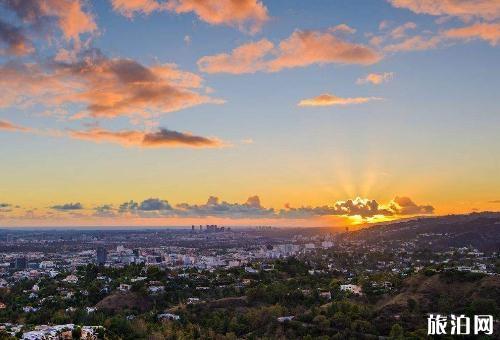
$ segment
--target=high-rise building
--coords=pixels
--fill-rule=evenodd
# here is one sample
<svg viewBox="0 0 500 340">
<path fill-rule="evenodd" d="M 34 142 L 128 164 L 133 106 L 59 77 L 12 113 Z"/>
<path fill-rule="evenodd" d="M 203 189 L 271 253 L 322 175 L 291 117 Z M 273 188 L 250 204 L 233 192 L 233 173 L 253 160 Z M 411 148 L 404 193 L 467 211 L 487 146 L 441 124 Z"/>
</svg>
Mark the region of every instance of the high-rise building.
<svg viewBox="0 0 500 340">
<path fill-rule="evenodd" d="M 19 258 L 16 258 L 15 261 L 14 268 L 17 269 L 26 269 L 27 267 L 27 259 L 23 257 Z"/>
<path fill-rule="evenodd" d="M 102 247 L 98 247 L 96 252 L 97 262 L 98 265 L 103 265 L 106 263 L 107 259 L 107 252 L 106 248 Z"/>
</svg>

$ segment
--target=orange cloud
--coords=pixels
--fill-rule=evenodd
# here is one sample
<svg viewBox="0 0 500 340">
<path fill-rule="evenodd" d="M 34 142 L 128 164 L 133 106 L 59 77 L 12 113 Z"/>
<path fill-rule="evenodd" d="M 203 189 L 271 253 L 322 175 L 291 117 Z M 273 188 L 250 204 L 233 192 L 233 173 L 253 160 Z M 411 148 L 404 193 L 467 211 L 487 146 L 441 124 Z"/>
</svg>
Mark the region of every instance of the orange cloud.
<svg viewBox="0 0 500 340">
<path fill-rule="evenodd" d="M 418 14 L 427 14 L 435 16 L 450 16 L 459 17 L 466 20 L 474 17 L 489 20 L 500 18 L 500 2 L 495 0 L 422 0 L 387 0 L 395 7 L 408 9 Z"/>
<path fill-rule="evenodd" d="M 340 97 L 330 94 L 324 94 L 308 99 L 301 100 L 298 104 L 298 106 L 338 106 L 338 105 L 342 106 L 354 104 L 360 104 L 375 100 L 379 100 L 382 98 L 374 97 L 362 97 L 344 98 Z"/>
<path fill-rule="evenodd" d="M 295 208 L 286 205 L 285 208 L 279 211 L 279 216 L 291 218 L 309 218 L 315 216 L 359 216 L 364 219 L 369 221 L 369 219 L 377 216 L 384 217 L 410 215 L 426 215 L 434 213 L 434 207 L 430 205 L 418 205 L 407 197 L 397 197 L 385 205 L 379 204 L 376 200 L 357 197 L 358 198 L 334 202 L 333 205 L 326 205 L 314 207 L 306 206 Z"/>
<path fill-rule="evenodd" d="M 162 11 L 166 10 L 181 14 L 193 12 L 203 21 L 215 25 L 224 25 L 237 26 L 244 30 L 246 26 L 253 33 L 258 32 L 266 21 L 269 20 L 267 9 L 261 1 L 255 0 L 171 0 L 164 2 L 153 0 L 112 0 L 113 8 L 120 13 L 128 17 L 132 17 L 136 13 L 149 14 L 155 11 Z"/>
<path fill-rule="evenodd" d="M 369 39 L 369 43 L 370 45 L 378 48 L 382 46 L 384 42 L 388 40 L 392 40 L 405 37 L 408 29 L 414 29 L 411 26 L 412 22 L 408 22 L 402 25 L 396 27 L 389 31 L 386 30 L 392 25 L 392 21 L 384 20 L 379 23 L 379 31 L 386 31 L 380 35 L 376 35 L 372 33 L 365 34 Z"/>
<path fill-rule="evenodd" d="M 337 32 L 347 34 L 354 34 L 356 31 L 357 30 L 351 27 L 346 24 L 339 24 L 329 29 L 330 32 Z"/>
<path fill-rule="evenodd" d="M 420 35 L 417 35 L 412 37 L 405 39 L 403 41 L 392 44 L 387 45 L 384 47 L 384 51 L 393 52 L 397 52 L 418 51 L 427 50 L 437 48 L 442 41 L 442 37 L 440 36 L 424 37 Z"/>
<path fill-rule="evenodd" d="M 99 143 L 104 142 L 115 143 L 124 146 L 149 147 L 167 148 L 184 147 L 203 148 L 218 147 L 222 147 L 222 142 L 215 138 L 210 138 L 198 136 L 187 133 L 174 131 L 162 128 L 156 132 L 148 132 L 132 130 L 112 131 L 99 128 L 95 128 L 85 131 L 71 131 L 69 134 L 72 138 L 91 141 Z"/>
<path fill-rule="evenodd" d="M 203 80 L 198 75 L 180 70 L 174 64 L 160 64 L 149 67 L 130 59 L 108 58 L 95 49 L 83 54 L 79 60 L 72 62 L 62 62 L 52 61 L 49 65 L 8 63 L 0 67 L 0 106 L 41 104 L 54 108 L 60 108 L 66 104 L 83 104 L 87 108 L 76 116 L 79 117 L 89 116 L 113 118 L 119 116 L 148 116 L 175 111 L 206 103 L 220 103 L 224 102 L 199 93 L 195 90 L 201 87 Z"/>
<path fill-rule="evenodd" d="M 14 26 L 0 20 L 0 55 L 14 55 L 18 56 L 25 55 L 32 53 L 34 50 L 33 46 L 31 42 L 24 33 L 21 28 Z"/>
<path fill-rule="evenodd" d="M 443 33 L 446 37 L 456 39 L 471 39 L 478 38 L 489 42 L 492 46 L 496 46 L 496 45 L 500 40 L 500 24 L 477 23 L 472 25 L 464 27 L 451 29 L 448 30 Z"/>
<path fill-rule="evenodd" d="M 371 73 L 366 76 L 362 78 L 360 78 L 355 82 L 358 84 L 366 84 L 370 83 L 376 85 L 382 84 L 382 83 L 390 81 L 393 78 L 394 74 L 393 72 L 385 72 L 380 74 L 378 73 Z"/>
<path fill-rule="evenodd" d="M 366 46 L 345 41 L 339 38 L 334 34 L 330 32 L 308 31 L 303 31 L 297 30 L 288 38 L 280 42 L 277 57 L 269 62 L 268 67 L 270 71 L 278 71 L 286 68 L 303 67 L 315 64 L 327 64 L 332 63 L 369 65 L 378 62 L 382 57 L 379 53 Z"/>
<path fill-rule="evenodd" d="M 166 10 L 167 8 L 165 3 L 161 3 L 155 0 L 111 0 L 112 4 L 114 10 L 129 18 L 133 17 L 135 13 L 145 14 L 148 15 L 155 11 Z"/>
<path fill-rule="evenodd" d="M 388 209 L 395 214 L 400 215 L 413 215 L 426 214 L 430 214 L 434 213 L 434 207 L 430 205 L 418 205 L 414 202 L 408 197 L 400 197 L 396 196 L 388 205 Z"/>
<path fill-rule="evenodd" d="M 49 19 L 55 18 L 58 27 L 66 40 L 72 40 L 79 44 L 80 34 L 91 33 L 97 30 L 97 26 L 94 19 L 93 15 L 84 9 L 83 1 L 79 0 L 47 0 L 43 1 L 33 0 L 24 0 L 22 1 L 5 1 L 4 6 L 15 13 L 25 24 L 33 25 L 37 30 L 51 22 Z"/>
<path fill-rule="evenodd" d="M 55 74 L 46 72 L 40 64 L 13 62 L 12 61 L 0 65 L 0 107 L 18 106 L 22 107 L 37 104 L 54 106 L 60 103 L 63 97 L 70 96 L 72 92 L 77 90 L 77 86 L 74 82 L 66 81 Z"/>
<path fill-rule="evenodd" d="M 405 37 L 408 30 L 412 30 L 416 28 L 418 26 L 414 23 L 412 22 L 408 22 L 395 28 L 389 33 L 390 35 L 393 39 L 397 39 Z"/>
<path fill-rule="evenodd" d="M 28 131 L 29 129 L 19 125 L 17 125 L 7 121 L 0 120 L 0 130 L 17 131 Z"/>
<path fill-rule="evenodd" d="M 379 61 L 382 57 L 379 53 L 367 46 L 346 41 L 338 37 L 335 33 L 339 32 L 346 33 L 353 30 L 346 25 L 339 25 L 325 32 L 317 31 L 303 31 L 297 30 L 289 37 L 281 42 L 275 47 L 268 39 L 263 39 L 257 42 L 245 44 L 236 48 L 230 53 L 224 53 L 216 55 L 203 57 L 197 62 L 200 70 L 210 73 L 230 73 L 234 74 L 251 73 L 259 71 L 276 72 L 288 68 L 304 67 L 315 64 L 328 64 L 332 63 L 369 65 Z"/>
<path fill-rule="evenodd" d="M 266 39 L 263 39 L 257 42 L 253 42 L 242 45 L 234 49 L 231 54 L 224 53 L 212 56 L 205 56 L 198 60 L 198 66 L 201 71 L 208 73 L 228 73 L 232 74 L 253 73 L 257 71 L 266 69 L 266 63 L 263 58 L 271 52 L 274 47 L 273 43 Z"/>
<path fill-rule="evenodd" d="M 74 95 L 69 101 L 86 102 L 89 113 L 95 117 L 114 117 L 122 115 L 132 115 L 137 113 L 147 116 L 155 112 L 161 112 L 165 113 L 179 110 L 206 103 L 222 103 L 191 90 L 200 86 L 201 80 L 193 73 L 179 71 L 170 64 L 157 66 L 153 68 L 149 68 L 129 59 L 110 59 L 98 57 L 96 59 L 86 60 L 82 63 L 59 66 L 59 71 L 71 78 L 75 77 L 84 85 L 84 90 Z"/>
<path fill-rule="evenodd" d="M 463 27 L 448 29 L 428 37 L 420 35 L 412 36 L 391 44 L 384 46 L 383 50 L 389 52 L 420 51 L 437 48 L 452 39 L 459 39 L 463 40 L 480 39 L 484 40 L 490 43 L 490 45 L 495 46 L 500 40 L 500 24 L 494 23 L 477 23 Z"/>
<path fill-rule="evenodd" d="M 79 39 L 80 34 L 93 32 L 97 30 L 97 26 L 92 15 L 82 9 L 82 3 L 79 1 L 55 0 L 47 1 L 52 6 L 47 9 L 48 13 L 52 13 L 59 17 L 59 26 L 67 40 L 72 39 L 76 41 Z"/>
</svg>

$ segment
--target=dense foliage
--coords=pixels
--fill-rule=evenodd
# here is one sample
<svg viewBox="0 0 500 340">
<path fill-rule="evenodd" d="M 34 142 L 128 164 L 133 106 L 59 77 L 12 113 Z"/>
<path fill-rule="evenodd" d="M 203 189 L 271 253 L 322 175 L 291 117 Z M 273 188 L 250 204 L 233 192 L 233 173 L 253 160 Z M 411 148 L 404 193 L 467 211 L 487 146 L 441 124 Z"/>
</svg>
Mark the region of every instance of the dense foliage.
<svg viewBox="0 0 500 340">
<path fill-rule="evenodd" d="M 28 330 L 33 325 L 74 323 L 81 325 L 103 325 L 107 331 L 100 336 L 110 339 L 234 339 L 238 338 L 257 339 L 285 338 L 320 339 L 376 339 L 381 335 L 396 339 L 426 339 L 426 314 L 430 306 L 443 313 L 462 312 L 468 315 L 479 314 L 492 314 L 498 317 L 500 296 L 498 288 L 481 293 L 472 300 L 455 301 L 444 291 L 440 296 L 430 297 L 429 304 L 422 297 L 405 295 L 405 305 L 399 310 L 385 303 L 405 289 L 405 274 L 371 273 L 348 278 L 341 271 L 327 270 L 325 258 L 336 258 L 340 261 L 347 261 L 347 256 L 333 252 L 325 252 L 304 258 L 291 258 L 264 264 L 258 263 L 252 265 L 258 272 L 250 273 L 241 268 L 209 271 L 200 271 L 193 269 L 179 271 L 134 265 L 117 268 L 88 265 L 77 269 L 78 283 L 68 283 L 61 280 L 70 273 L 61 273 L 58 277 L 33 280 L 22 280 L 10 289 L 0 290 L 0 299 L 8 307 L 0 311 L 0 323 L 10 322 L 24 324 Z M 424 280 L 435 279 L 444 287 L 465 282 L 472 285 L 484 279 L 483 275 L 444 272 L 437 274 L 438 268 L 429 268 L 409 277 L 417 285 Z M 355 283 L 363 287 L 364 296 L 356 296 L 341 290 L 339 285 L 346 282 Z M 158 315 L 165 312 L 178 315 L 180 320 L 161 320 Z M 153 284 L 165 287 L 163 292 L 152 294 L 147 288 Z M 132 284 L 129 292 L 118 292 L 120 283 Z M 22 306 L 38 306 L 39 310 L 27 313 L 23 311 Z M 384 259 L 385 254 L 373 254 L 373 261 Z M 186 304 L 187 298 L 199 298 L 199 303 Z M 280 322 L 278 317 L 293 316 L 291 320 Z M 35 283 L 38 287 L 35 297 L 31 296 Z M 89 312 L 86 308 L 96 306 L 98 310 Z M 374 283 L 384 282 L 390 289 Z M 73 337 L 78 338 L 78 329 L 73 331 Z M 140 276 L 142 280 L 131 280 Z M 0 338 L 9 338 L 4 334 Z"/>
</svg>

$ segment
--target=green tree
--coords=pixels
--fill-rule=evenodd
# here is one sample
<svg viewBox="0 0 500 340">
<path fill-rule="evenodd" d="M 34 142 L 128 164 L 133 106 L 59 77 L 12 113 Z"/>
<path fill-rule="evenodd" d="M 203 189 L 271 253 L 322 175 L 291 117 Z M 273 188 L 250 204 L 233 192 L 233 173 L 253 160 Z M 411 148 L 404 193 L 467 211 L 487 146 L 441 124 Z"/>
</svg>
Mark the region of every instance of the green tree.
<svg viewBox="0 0 500 340">
<path fill-rule="evenodd" d="M 416 310 L 417 304 L 416 300 L 415 300 L 411 298 L 407 300 L 407 304 L 408 308 L 411 312 L 414 312 Z"/>
<path fill-rule="evenodd" d="M 404 330 L 401 325 L 397 324 L 394 324 L 391 329 L 389 336 L 392 339 L 399 340 L 403 340 L 405 339 L 404 334 Z"/>
<path fill-rule="evenodd" d="M 80 327 L 78 326 L 77 326 L 73 328 L 72 333 L 72 338 L 76 340 L 81 339 L 82 331 Z"/>
</svg>

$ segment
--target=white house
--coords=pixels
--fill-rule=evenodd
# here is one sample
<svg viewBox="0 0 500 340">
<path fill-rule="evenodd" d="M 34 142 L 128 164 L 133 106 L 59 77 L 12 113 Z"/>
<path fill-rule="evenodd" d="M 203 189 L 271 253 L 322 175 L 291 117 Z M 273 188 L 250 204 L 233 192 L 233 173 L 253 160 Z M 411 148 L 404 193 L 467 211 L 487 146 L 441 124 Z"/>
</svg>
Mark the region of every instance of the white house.
<svg viewBox="0 0 500 340">
<path fill-rule="evenodd" d="M 149 293 L 155 295 L 155 294 L 159 294 L 164 292 L 165 288 L 164 286 L 149 286 L 148 289 Z"/>
<path fill-rule="evenodd" d="M 351 284 L 348 284 L 344 285 L 340 285 L 340 289 L 343 291 L 347 291 L 357 295 L 362 295 L 362 289 L 360 286 Z"/>
<path fill-rule="evenodd" d="M 180 319 L 180 316 L 175 314 L 167 313 L 164 313 L 160 314 L 156 317 L 160 320 L 176 320 L 176 321 Z"/>
<path fill-rule="evenodd" d="M 320 292 L 319 295 L 320 297 L 325 299 L 330 300 L 332 299 L 331 292 L 327 291 L 325 292 Z"/>
<path fill-rule="evenodd" d="M 187 299 L 187 304 L 196 304 L 200 302 L 200 299 L 199 298 L 191 297 Z"/>
<path fill-rule="evenodd" d="M 288 321 L 292 321 L 294 318 L 294 316 L 281 316 L 283 317 L 279 317 L 278 316 L 277 321 L 281 323 Z"/>
<path fill-rule="evenodd" d="M 76 284 L 78 281 L 78 277 L 75 275 L 72 274 L 68 275 L 65 279 L 61 280 L 68 283 Z"/>
<path fill-rule="evenodd" d="M 252 274 L 258 274 L 259 272 L 259 271 L 251 267 L 245 267 L 245 272 Z"/>
<path fill-rule="evenodd" d="M 121 283 L 118 289 L 123 292 L 127 292 L 130 291 L 131 287 L 131 285 L 122 283 L 122 285 Z"/>
</svg>

